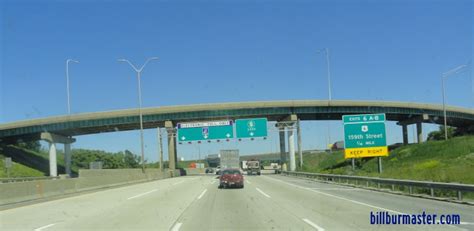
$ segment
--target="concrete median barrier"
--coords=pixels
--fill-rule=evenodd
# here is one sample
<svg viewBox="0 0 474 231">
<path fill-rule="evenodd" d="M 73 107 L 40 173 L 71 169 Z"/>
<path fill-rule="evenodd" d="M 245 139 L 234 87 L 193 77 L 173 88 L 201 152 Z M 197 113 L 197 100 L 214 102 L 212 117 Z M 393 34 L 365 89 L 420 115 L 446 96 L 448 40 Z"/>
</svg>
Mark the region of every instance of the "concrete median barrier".
<svg viewBox="0 0 474 231">
<path fill-rule="evenodd" d="M 79 178 L 60 179 L 5 183 L 0 184 L 0 206 L 10 205 L 12 204 L 56 197 L 59 196 L 93 190 L 96 190 L 143 182 L 163 179 L 167 178 L 180 176 L 179 170 L 169 170 L 161 171 L 157 169 L 147 169 L 144 174 L 141 169 L 109 169 L 91 170 L 88 169 L 84 170 L 79 170 Z"/>
</svg>

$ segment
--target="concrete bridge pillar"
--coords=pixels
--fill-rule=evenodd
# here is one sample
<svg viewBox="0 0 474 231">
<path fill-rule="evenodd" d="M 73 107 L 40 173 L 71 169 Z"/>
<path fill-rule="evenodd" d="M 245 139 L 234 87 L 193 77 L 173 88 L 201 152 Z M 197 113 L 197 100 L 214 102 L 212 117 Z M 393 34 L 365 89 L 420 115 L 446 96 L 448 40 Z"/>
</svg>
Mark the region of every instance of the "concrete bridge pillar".
<svg viewBox="0 0 474 231">
<path fill-rule="evenodd" d="M 422 127 L 422 123 L 425 121 L 429 121 L 429 117 L 428 114 L 421 114 L 423 115 L 414 116 L 408 119 L 400 121 L 396 124 L 402 126 L 403 138 L 403 143 L 404 145 L 408 144 L 408 137 L 407 126 L 412 124 L 416 124 L 417 132 L 417 142 L 422 144 L 423 140 Z"/>
<path fill-rule="evenodd" d="M 46 132 L 44 132 L 40 134 L 40 139 L 43 140 L 47 141 L 49 144 L 49 158 L 50 176 L 58 176 L 57 169 L 57 156 L 56 143 L 60 143 L 64 144 L 65 162 L 65 168 L 66 172 L 70 177 L 71 175 L 71 151 L 70 144 L 76 141 L 75 140 L 74 138 L 67 137 L 52 133 Z"/>
<path fill-rule="evenodd" d="M 408 125 L 404 124 L 403 126 L 402 124 L 402 129 L 403 141 L 403 145 L 408 145 Z"/>
<path fill-rule="evenodd" d="M 294 171 L 296 170 L 295 153 L 294 130 L 295 129 L 291 128 L 287 130 L 288 136 L 289 150 L 289 154 L 290 164 L 289 162 L 290 167 L 290 171 Z"/>
<path fill-rule="evenodd" d="M 295 131 L 295 125 L 297 122 L 297 116 L 292 114 L 284 118 L 279 122 L 275 125 L 279 128 L 280 142 L 280 152 L 282 163 L 282 164 L 287 162 L 285 148 L 285 130 L 287 131 L 288 139 L 289 170 L 291 171 L 295 171 L 296 169 L 295 152 L 295 139 L 294 135 Z M 298 142 L 301 143 L 300 139 Z"/>
<path fill-rule="evenodd" d="M 422 123 L 421 122 L 417 122 L 416 124 L 417 136 L 417 141 L 418 143 L 422 143 L 423 141 L 422 125 Z"/>
<path fill-rule="evenodd" d="M 168 139 L 168 151 L 169 165 L 169 169 L 171 170 L 175 170 L 177 165 L 177 153 L 176 140 L 176 136 L 175 134 L 176 132 L 172 121 L 165 121 L 165 127 L 167 131 Z"/>
<path fill-rule="evenodd" d="M 50 176 L 54 176 L 53 177 L 57 176 L 57 158 L 56 145 L 54 142 L 50 142 L 49 145 L 49 167 L 50 171 L 49 172 Z"/>
<path fill-rule="evenodd" d="M 286 149 L 285 132 L 285 127 L 283 126 L 278 126 L 279 132 L 280 150 L 280 156 L 281 164 L 286 163 Z"/>
</svg>

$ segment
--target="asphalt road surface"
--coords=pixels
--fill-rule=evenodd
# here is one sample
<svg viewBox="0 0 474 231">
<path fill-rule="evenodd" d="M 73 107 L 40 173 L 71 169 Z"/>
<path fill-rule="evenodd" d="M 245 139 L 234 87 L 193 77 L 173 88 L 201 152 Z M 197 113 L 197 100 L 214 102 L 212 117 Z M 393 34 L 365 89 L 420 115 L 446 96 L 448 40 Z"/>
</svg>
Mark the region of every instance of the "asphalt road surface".
<svg viewBox="0 0 474 231">
<path fill-rule="evenodd" d="M 245 189 L 218 189 L 218 181 L 215 175 L 203 175 L 173 178 L 102 191 L 0 211 L 0 230 L 164 230 L 378 230 L 474 230 L 474 206 L 464 205 L 398 195 L 330 184 L 277 175 L 245 176 Z M 370 225 L 370 213 L 387 211 L 393 214 L 419 214 L 423 212 L 438 214 L 460 214 L 462 225 Z"/>
</svg>

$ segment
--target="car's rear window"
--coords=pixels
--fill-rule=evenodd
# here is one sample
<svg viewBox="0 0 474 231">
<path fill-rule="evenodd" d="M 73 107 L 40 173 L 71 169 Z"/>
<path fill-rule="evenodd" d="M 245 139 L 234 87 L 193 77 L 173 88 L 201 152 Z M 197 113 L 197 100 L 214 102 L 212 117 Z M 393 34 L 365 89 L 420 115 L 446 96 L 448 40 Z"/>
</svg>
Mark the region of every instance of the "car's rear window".
<svg viewBox="0 0 474 231">
<path fill-rule="evenodd" d="M 223 174 L 240 174 L 240 171 L 238 170 L 225 170 L 224 169 Z"/>
</svg>

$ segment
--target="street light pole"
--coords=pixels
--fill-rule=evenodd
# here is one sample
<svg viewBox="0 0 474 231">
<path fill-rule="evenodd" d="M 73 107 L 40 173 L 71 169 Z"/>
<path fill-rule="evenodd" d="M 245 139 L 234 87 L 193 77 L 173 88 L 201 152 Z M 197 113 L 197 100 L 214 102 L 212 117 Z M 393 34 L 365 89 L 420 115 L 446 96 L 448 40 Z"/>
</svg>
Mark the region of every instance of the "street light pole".
<svg viewBox="0 0 474 231">
<path fill-rule="evenodd" d="M 70 103 L 70 89 L 69 72 L 69 63 L 71 62 L 78 63 L 80 62 L 72 59 L 67 59 L 66 62 L 66 75 L 67 99 L 67 107 L 69 116 L 71 114 Z"/>
<path fill-rule="evenodd" d="M 331 82 L 330 71 L 330 65 L 329 52 L 329 48 L 324 48 L 325 56 L 326 54 L 327 72 L 328 92 L 328 97 L 329 103 L 331 102 L 332 98 Z M 328 146 L 329 146 L 331 142 L 330 133 L 330 125 L 328 121 L 328 138 L 327 143 L 328 141 Z M 321 49 L 316 52 L 318 53 L 322 52 L 322 50 Z"/>
<path fill-rule="evenodd" d="M 442 86 L 443 108 L 444 122 L 444 126 L 445 140 L 448 140 L 447 125 L 447 114 L 446 110 L 445 87 L 445 79 L 450 76 L 457 73 L 464 68 L 468 66 L 466 65 L 461 65 L 448 71 L 442 74 L 441 81 L 442 79 Z"/>
<path fill-rule="evenodd" d="M 146 170 L 145 169 L 144 156 L 144 150 L 143 129 L 143 121 L 142 108 L 141 87 L 141 73 L 143 69 L 147 64 L 149 61 L 159 59 L 156 57 L 152 57 L 147 59 L 145 63 L 142 65 L 140 69 L 137 69 L 129 60 L 125 59 L 118 59 L 119 62 L 126 62 L 134 69 L 137 74 L 138 86 L 138 93 L 139 109 L 140 129 L 140 137 L 141 149 L 141 153 L 142 171 Z"/>
<path fill-rule="evenodd" d="M 329 48 L 325 48 L 326 56 L 327 66 L 328 88 L 328 93 L 329 101 L 333 100 L 332 99 L 331 81 L 330 74 L 330 65 L 329 52 Z"/>
</svg>

